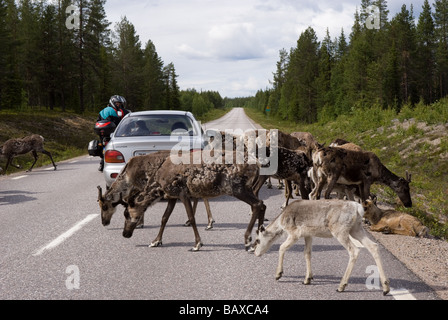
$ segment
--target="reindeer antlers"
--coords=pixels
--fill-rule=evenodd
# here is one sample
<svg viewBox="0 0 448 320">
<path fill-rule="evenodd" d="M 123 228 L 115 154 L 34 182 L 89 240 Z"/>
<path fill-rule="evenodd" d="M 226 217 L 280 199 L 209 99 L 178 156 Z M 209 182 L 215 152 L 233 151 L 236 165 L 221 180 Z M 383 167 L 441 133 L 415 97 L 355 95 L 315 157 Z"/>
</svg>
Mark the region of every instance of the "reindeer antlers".
<svg viewBox="0 0 448 320">
<path fill-rule="evenodd" d="M 103 200 L 102 189 L 100 186 L 97 186 L 98 190 L 98 201 L 102 201 Z"/>
<path fill-rule="evenodd" d="M 411 182 L 412 174 L 408 174 L 410 173 L 407 171 L 406 172 L 406 179 L 410 184 Z"/>
</svg>

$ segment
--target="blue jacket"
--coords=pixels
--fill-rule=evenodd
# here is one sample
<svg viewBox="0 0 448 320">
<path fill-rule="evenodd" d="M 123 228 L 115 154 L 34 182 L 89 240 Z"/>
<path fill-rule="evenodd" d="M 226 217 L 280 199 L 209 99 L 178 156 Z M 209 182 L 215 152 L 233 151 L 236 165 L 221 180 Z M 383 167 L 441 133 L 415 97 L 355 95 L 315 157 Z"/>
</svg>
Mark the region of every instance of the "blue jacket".
<svg viewBox="0 0 448 320">
<path fill-rule="evenodd" d="M 109 117 L 120 118 L 116 110 L 113 108 L 109 106 L 99 112 L 100 117 L 105 120 L 109 118 Z"/>
</svg>

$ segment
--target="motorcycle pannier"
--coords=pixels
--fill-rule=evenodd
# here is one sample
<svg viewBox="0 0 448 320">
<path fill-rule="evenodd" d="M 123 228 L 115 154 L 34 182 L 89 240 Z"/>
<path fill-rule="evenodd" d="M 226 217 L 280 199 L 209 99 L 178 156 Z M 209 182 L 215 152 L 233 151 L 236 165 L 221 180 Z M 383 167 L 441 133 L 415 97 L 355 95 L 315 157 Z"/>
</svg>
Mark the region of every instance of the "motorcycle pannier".
<svg viewBox="0 0 448 320">
<path fill-rule="evenodd" d="M 114 132 L 116 128 L 116 127 L 115 123 L 109 120 L 100 120 L 102 121 L 98 121 L 95 125 L 94 130 L 97 135 L 104 136 L 108 136 Z"/>
<path fill-rule="evenodd" d="M 93 140 L 89 143 L 88 148 L 88 152 L 90 156 L 99 157 L 101 157 L 103 151 L 103 147 L 102 146 L 98 140 Z"/>
</svg>

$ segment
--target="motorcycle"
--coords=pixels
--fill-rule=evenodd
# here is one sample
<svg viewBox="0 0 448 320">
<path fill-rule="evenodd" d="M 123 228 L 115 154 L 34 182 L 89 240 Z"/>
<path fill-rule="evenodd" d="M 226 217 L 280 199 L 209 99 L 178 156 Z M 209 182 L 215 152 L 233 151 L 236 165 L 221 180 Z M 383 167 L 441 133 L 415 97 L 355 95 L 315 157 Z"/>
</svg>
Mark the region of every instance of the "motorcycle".
<svg viewBox="0 0 448 320">
<path fill-rule="evenodd" d="M 107 145 L 111 139 L 110 135 L 115 131 L 116 127 L 115 122 L 108 120 L 100 120 L 95 123 L 94 129 L 95 133 L 99 136 L 99 140 L 93 140 L 89 143 L 88 150 L 89 155 L 95 157 L 100 157 L 101 161 L 99 170 L 102 171 L 104 164 L 104 150 Z"/>
</svg>

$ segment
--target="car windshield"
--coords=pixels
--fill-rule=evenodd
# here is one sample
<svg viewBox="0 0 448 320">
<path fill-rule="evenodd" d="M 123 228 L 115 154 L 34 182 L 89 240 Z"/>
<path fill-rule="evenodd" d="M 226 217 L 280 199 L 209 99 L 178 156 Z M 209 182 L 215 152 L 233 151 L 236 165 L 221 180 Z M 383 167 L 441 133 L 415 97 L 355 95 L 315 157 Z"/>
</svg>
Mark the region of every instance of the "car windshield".
<svg viewBox="0 0 448 320">
<path fill-rule="evenodd" d="M 120 124 L 115 134 L 115 137 L 142 136 L 159 136 L 182 135 L 196 135 L 196 133 L 190 118 L 184 115 L 166 115 L 151 115 L 131 116 L 124 119 Z"/>
</svg>

